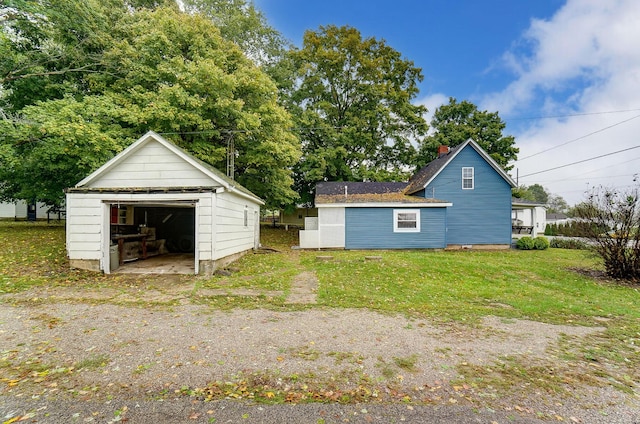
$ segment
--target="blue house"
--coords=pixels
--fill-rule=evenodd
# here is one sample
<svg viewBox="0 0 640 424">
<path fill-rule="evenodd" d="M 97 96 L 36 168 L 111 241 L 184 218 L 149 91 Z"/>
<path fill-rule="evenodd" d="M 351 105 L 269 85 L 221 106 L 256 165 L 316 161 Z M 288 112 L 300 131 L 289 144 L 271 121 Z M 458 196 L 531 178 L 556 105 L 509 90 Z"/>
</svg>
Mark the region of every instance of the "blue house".
<svg viewBox="0 0 640 424">
<path fill-rule="evenodd" d="M 508 248 L 511 243 L 512 232 L 511 209 L 511 189 L 516 184 L 510 177 L 477 143 L 470 139 L 464 143 L 451 149 L 445 146 L 439 147 L 438 158 L 419 170 L 408 182 L 396 183 L 366 182 L 319 182 L 316 187 L 315 205 L 318 209 L 318 217 L 307 218 L 304 230 L 300 232 L 300 247 L 305 248 L 389 249 L 426 248 Z"/>
</svg>

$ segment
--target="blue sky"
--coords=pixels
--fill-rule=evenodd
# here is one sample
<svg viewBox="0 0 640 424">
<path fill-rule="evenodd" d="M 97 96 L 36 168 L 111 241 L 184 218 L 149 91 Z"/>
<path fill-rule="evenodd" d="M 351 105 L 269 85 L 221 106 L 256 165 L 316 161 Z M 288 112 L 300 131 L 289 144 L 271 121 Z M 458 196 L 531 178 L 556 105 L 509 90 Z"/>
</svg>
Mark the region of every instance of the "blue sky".
<svg viewBox="0 0 640 424">
<path fill-rule="evenodd" d="M 599 185 L 623 188 L 633 185 L 633 176 L 640 171 L 640 3 L 636 0 L 394 0 L 331 0 L 315 1 L 293 0 L 256 0 L 255 4 L 266 16 L 270 24 L 299 47 L 305 30 L 315 30 L 321 25 L 350 25 L 360 30 L 363 36 L 382 39 L 423 70 L 424 77 L 416 103 L 424 104 L 432 111 L 452 97 L 473 102 L 483 110 L 497 111 L 507 124 L 506 134 L 514 135 L 521 151 L 516 166 L 520 184 L 540 184 L 573 204 L 585 199 L 585 191 Z"/>
</svg>

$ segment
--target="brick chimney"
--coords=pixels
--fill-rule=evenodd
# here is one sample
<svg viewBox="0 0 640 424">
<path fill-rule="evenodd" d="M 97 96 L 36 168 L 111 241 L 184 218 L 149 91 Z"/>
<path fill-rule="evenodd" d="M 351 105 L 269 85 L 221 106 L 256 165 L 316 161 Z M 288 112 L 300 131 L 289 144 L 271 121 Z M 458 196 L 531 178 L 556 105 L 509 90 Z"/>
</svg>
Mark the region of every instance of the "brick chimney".
<svg viewBox="0 0 640 424">
<path fill-rule="evenodd" d="M 444 145 L 442 145 L 438 147 L 437 153 L 437 157 L 439 158 L 449 153 L 449 147 Z"/>
</svg>

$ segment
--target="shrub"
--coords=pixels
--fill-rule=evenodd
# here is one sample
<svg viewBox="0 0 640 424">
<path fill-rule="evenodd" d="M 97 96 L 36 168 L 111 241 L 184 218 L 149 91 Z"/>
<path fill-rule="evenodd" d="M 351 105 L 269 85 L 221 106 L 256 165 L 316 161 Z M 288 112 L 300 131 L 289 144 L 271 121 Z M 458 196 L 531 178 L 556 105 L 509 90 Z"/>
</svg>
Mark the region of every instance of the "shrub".
<svg viewBox="0 0 640 424">
<path fill-rule="evenodd" d="M 601 187 L 593 190 L 586 201 L 574 207 L 576 216 L 585 224 L 586 235 L 592 243 L 594 251 L 602 258 L 607 274 L 611 277 L 615 278 L 632 280 L 640 282 L 640 235 L 636 229 L 640 227 L 640 183 L 625 192 Z"/>
<path fill-rule="evenodd" d="M 569 249 L 585 250 L 589 250 L 590 248 L 588 244 L 580 240 L 574 239 L 563 239 L 553 238 L 550 243 L 550 247 L 554 248 Z"/>
<path fill-rule="evenodd" d="M 545 230 L 544 234 L 548 236 L 553 236 L 557 235 L 557 224 L 547 224 L 545 228 Z"/>
<path fill-rule="evenodd" d="M 548 249 L 550 244 L 546 237 L 540 236 L 539 236 L 534 239 L 534 249 L 537 250 L 544 250 Z"/>
<path fill-rule="evenodd" d="M 525 250 L 530 250 L 534 249 L 535 245 L 533 238 L 529 237 L 530 236 L 526 236 L 521 238 L 516 242 L 516 246 L 518 249 Z"/>
</svg>

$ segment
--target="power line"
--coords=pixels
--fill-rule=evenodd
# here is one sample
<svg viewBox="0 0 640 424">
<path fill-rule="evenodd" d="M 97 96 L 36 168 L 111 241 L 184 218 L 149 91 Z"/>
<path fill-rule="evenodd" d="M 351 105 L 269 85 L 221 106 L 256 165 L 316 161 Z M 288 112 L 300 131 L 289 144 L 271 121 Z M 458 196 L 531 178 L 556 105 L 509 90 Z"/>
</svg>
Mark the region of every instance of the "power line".
<svg viewBox="0 0 640 424">
<path fill-rule="evenodd" d="M 241 130 L 237 129 L 233 130 L 221 129 L 217 130 L 211 129 L 213 130 L 186 131 L 170 132 L 160 132 L 157 134 L 164 135 L 188 135 L 209 134 L 213 133 L 217 134 L 222 133 L 226 134 L 247 133 L 251 133 L 257 130 Z M 342 126 L 327 126 L 325 127 L 297 127 L 287 128 L 288 131 L 318 130 L 331 129 L 342 129 L 346 127 Z"/>
<path fill-rule="evenodd" d="M 585 138 L 612 128 L 640 117 L 640 114 L 635 116 L 627 119 L 616 123 L 612 125 L 602 128 L 587 134 L 571 140 L 555 146 L 524 157 L 517 160 L 516 163 L 524 160 L 541 154 L 555 149 Z"/>
<path fill-rule="evenodd" d="M 640 146 L 635 146 L 629 148 L 620 150 L 597 156 L 582 160 L 563 165 L 532 173 L 519 176 L 522 178 L 546 172 L 563 168 L 581 163 L 587 162 L 593 160 L 623 152 L 635 149 L 640 148 Z"/>
<path fill-rule="evenodd" d="M 599 115 L 620 113 L 640 111 L 640 109 L 629 109 L 627 110 L 607 111 L 584 113 L 580 113 L 561 115 L 552 115 L 533 117 L 515 117 L 511 118 L 507 117 L 504 119 L 513 120 L 529 120 L 552 119 L 583 116 Z"/>
</svg>

